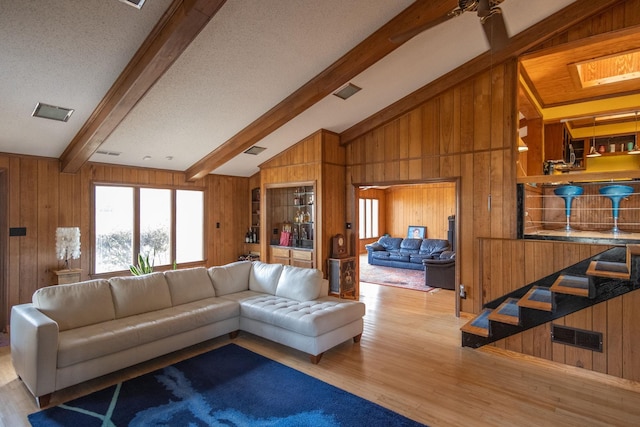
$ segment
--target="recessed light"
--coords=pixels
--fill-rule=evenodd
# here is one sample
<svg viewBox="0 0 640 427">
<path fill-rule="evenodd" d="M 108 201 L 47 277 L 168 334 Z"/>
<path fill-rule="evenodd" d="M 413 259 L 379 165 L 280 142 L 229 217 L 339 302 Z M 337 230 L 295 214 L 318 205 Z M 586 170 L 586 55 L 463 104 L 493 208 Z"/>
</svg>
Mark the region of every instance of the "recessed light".
<svg viewBox="0 0 640 427">
<path fill-rule="evenodd" d="M 31 116 L 35 117 L 44 118 L 58 121 L 67 122 L 71 116 L 74 111 L 73 109 L 65 108 L 42 103 L 38 102 Z"/>
<path fill-rule="evenodd" d="M 356 93 L 361 90 L 361 88 L 351 83 L 346 84 L 346 85 L 339 89 L 335 92 L 332 94 L 344 100 L 348 99 L 350 97 Z"/>
<path fill-rule="evenodd" d="M 147 161 L 147 160 L 151 160 L 152 158 L 151 156 L 147 155 L 148 156 L 144 156 L 142 160 Z"/>
<path fill-rule="evenodd" d="M 267 149 L 265 147 L 253 146 L 243 152 L 246 154 L 257 155 Z"/>
</svg>

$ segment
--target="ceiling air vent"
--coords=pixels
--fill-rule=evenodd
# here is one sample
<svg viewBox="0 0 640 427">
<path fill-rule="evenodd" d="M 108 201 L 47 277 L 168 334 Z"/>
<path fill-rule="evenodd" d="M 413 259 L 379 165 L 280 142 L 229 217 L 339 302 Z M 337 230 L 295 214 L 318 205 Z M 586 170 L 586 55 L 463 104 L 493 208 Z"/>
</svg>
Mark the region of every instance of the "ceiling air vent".
<svg viewBox="0 0 640 427">
<path fill-rule="evenodd" d="M 351 83 L 346 84 L 346 85 L 339 89 L 335 92 L 332 94 L 344 100 L 348 99 L 350 97 L 356 93 L 361 90 L 361 88 Z"/>
<path fill-rule="evenodd" d="M 122 154 L 119 152 L 108 151 L 100 150 L 99 150 L 95 152 L 97 153 L 97 154 L 113 156 L 119 156 Z"/>
<path fill-rule="evenodd" d="M 146 0 L 118 0 L 124 3 L 134 7 L 140 10 Z"/>
<path fill-rule="evenodd" d="M 73 109 L 66 108 L 45 104 L 39 102 L 32 113 L 32 116 L 35 117 L 43 118 L 65 122 L 67 122 L 71 116 L 74 111 Z"/>
<path fill-rule="evenodd" d="M 265 147 L 253 146 L 243 152 L 246 154 L 257 155 L 264 151 L 266 149 Z"/>
</svg>

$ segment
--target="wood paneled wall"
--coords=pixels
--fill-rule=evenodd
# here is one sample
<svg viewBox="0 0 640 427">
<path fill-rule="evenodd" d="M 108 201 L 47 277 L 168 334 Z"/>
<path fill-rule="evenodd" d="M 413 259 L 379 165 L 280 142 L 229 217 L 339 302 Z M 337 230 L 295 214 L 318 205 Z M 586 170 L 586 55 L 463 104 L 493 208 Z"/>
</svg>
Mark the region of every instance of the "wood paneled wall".
<svg viewBox="0 0 640 427">
<path fill-rule="evenodd" d="M 640 333 L 640 314 L 636 308 L 640 302 L 640 292 L 632 292 L 622 296 L 596 305 L 497 342 L 492 345 L 505 349 L 640 382 L 640 359 L 636 356 L 640 351 L 640 342 L 637 338 Z M 608 249 L 611 246 L 562 242 L 498 239 L 480 239 L 481 273 L 486 292 L 483 298 L 483 303 L 491 301 L 505 294 Z M 551 323 L 603 333 L 603 352 L 581 349 L 551 342 Z"/>
<path fill-rule="evenodd" d="M 0 330 L 5 330 L 11 306 L 30 301 L 36 289 L 53 284 L 53 270 L 59 270 L 64 265 L 55 257 L 55 229 L 60 226 L 79 226 L 81 230 L 81 258 L 69 261 L 72 268 L 82 268 L 82 280 L 89 279 L 92 259 L 91 248 L 91 182 L 159 186 L 177 186 L 185 188 L 200 188 L 205 190 L 206 206 L 206 237 L 207 266 L 235 261 L 242 250 L 244 219 L 246 215 L 248 192 L 248 178 L 227 177 L 211 175 L 195 182 L 186 182 L 184 173 L 179 172 L 96 164 L 86 164 L 77 175 L 60 173 L 58 159 L 11 155 L 0 155 L 0 169 L 7 179 L 6 203 L 2 208 L 6 210 L 7 224 L 1 237 L 6 244 L 6 257 L 9 261 L 2 272 L 6 285 L 5 291 L 0 291 Z M 8 237 L 8 227 L 26 227 L 26 236 Z M 215 228 L 218 221 L 221 228 Z"/>
<path fill-rule="evenodd" d="M 408 225 L 427 226 L 427 237 L 438 239 L 448 239 L 447 233 L 448 229 L 448 217 L 455 214 L 456 206 L 456 190 L 454 181 L 439 183 L 425 184 L 417 186 L 395 186 L 386 190 L 385 221 L 385 229 L 390 235 L 398 237 L 406 237 Z"/>
<path fill-rule="evenodd" d="M 490 70 L 443 92 L 438 96 L 382 127 L 371 131 L 347 145 L 347 182 L 357 185 L 419 183 L 437 180 L 460 178 L 458 213 L 459 247 L 457 253 L 461 282 L 467 286 L 468 297 L 462 302 L 461 311 L 478 312 L 480 307 L 480 286 L 477 256 L 477 237 L 516 238 L 516 191 L 515 180 L 516 152 L 515 148 L 517 120 L 516 105 L 517 69 L 515 60 L 495 66 Z M 347 212 L 356 212 L 355 206 L 349 206 Z"/>
<path fill-rule="evenodd" d="M 316 211 L 315 228 L 315 265 L 326 273 L 327 269 L 326 262 L 330 254 L 330 238 L 339 233 L 345 234 L 346 215 L 345 210 L 346 191 L 344 166 L 345 158 L 345 149 L 339 143 L 339 138 L 337 134 L 324 130 L 319 130 L 296 144 L 281 154 L 264 163 L 260 166 L 261 186 L 263 196 L 261 200 L 261 211 L 268 215 L 266 204 L 268 195 L 267 190 L 268 186 L 288 185 L 294 185 L 301 182 L 315 182 L 316 190 L 315 207 Z M 263 225 L 261 229 L 261 254 L 267 257 L 269 237 Z M 262 225 L 266 224 L 266 216 L 261 218 Z"/>
</svg>

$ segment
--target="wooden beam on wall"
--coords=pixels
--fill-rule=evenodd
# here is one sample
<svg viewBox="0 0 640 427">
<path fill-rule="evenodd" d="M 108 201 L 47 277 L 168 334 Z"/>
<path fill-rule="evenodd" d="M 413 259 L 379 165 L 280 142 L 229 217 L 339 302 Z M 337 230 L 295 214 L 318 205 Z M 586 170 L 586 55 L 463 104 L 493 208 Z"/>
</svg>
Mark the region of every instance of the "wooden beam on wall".
<svg viewBox="0 0 640 427">
<path fill-rule="evenodd" d="M 457 6 L 457 2 L 452 0 L 438 0 L 434 1 L 418 0 L 319 74 L 234 136 L 215 149 L 204 158 L 192 165 L 186 172 L 188 179 L 198 179 L 225 163 L 306 110 L 403 44 L 390 42 L 389 38 L 410 28 L 416 27 L 441 17 Z"/>
<path fill-rule="evenodd" d="M 224 4 L 227 0 L 174 0 L 113 85 L 89 118 L 64 151 L 60 159 L 62 172 L 75 173 L 82 167 L 148 91 L 182 53 Z"/>
<path fill-rule="evenodd" d="M 420 89 L 410 94 L 377 113 L 346 130 L 341 135 L 341 144 L 345 145 L 371 130 L 381 126 L 402 115 L 439 94 L 470 78 L 487 69 L 493 64 L 499 64 L 508 59 L 519 56 L 535 46 L 565 31 L 574 25 L 616 4 L 618 0 L 581 0 L 566 7 L 540 22 L 512 37 L 503 48 L 493 52 L 488 51 L 471 60 Z"/>
</svg>

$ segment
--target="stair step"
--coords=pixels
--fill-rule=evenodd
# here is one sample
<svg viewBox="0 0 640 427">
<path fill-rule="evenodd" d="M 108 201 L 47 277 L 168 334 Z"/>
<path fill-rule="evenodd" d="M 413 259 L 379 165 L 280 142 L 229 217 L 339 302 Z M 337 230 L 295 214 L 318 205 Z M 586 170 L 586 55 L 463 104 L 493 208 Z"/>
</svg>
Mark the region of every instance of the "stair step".
<svg viewBox="0 0 640 427">
<path fill-rule="evenodd" d="M 478 315 L 462 326 L 461 330 L 468 333 L 484 337 L 488 337 L 490 333 L 490 329 L 488 316 L 491 314 L 492 310 L 487 308 L 485 309 Z"/>
<path fill-rule="evenodd" d="M 533 286 L 522 298 L 518 299 L 518 306 L 523 307 L 552 312 L 553 310 L 553 295 L 549 288 Z"/>
<path fill-rule="evenodd" d="M 590 282 L 588 277 L 584 276 L 578 276 L 561 274 L 556 280 L 550 288 L 552 292 L 572 295 L 586 297 L 590 297 Z"/>
<path fill-rule="evenodd" d="M 628 265 L 622 262 L 600 261 L 591 261 L 587 270 L 587 274 L 591 276 L 606 277 L 611 277 L 615 279 L 628 279 L 631 275 Z"/>
<path fill-rule="evenodd" d="M 628 279 L 630 276 L 630 269 L 627 263 L 605 261 L 593 260 L 588 267 L 587 274 L 592 276 L 603 277 L 615 278 L 622 279 Z"/>
<path fill-rule="evenodd" d="M 520 321 L 518 299 L 514 298 L 508 298 L 494 310 L 488 317 L 489 320 L 514 325 L 519 325 Z"/>
</svg>

